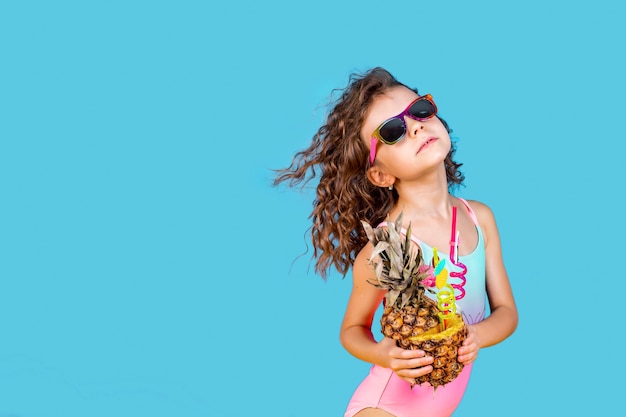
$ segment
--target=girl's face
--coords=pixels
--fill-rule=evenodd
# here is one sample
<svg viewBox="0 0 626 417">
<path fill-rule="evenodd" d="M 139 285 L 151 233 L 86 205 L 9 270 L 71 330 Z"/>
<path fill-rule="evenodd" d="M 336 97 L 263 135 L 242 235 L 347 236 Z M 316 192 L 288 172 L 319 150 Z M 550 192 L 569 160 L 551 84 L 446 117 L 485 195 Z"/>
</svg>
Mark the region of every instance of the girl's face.
<svg viewBox="0 0 626 417">
<path fill-rule="evenodd" d="M 374 99 L 368 112 L 361 130 L 361 137 L 367 144 L 368 148 L 375 145 L 375 160 L 374 164 L 382 167 L 397 178 L 402 178 L 411 171 L 420 170 L 442 163 L 450 150 L 451 144 L 449 135 L 445 127 L 437 117 L 432 117 L 425 120 L 416 120 L 408 116 L 404 116 L 406 131 L 403 137 L 394 144 L 388 145 L 379 140 L 372 141 L 373 133 L 385 121 L 401 113 L 419 96 L 411 90 L 403 86 L 397 86 L 386 91 L 384 95 L 379 96 Z"/>
</svg>

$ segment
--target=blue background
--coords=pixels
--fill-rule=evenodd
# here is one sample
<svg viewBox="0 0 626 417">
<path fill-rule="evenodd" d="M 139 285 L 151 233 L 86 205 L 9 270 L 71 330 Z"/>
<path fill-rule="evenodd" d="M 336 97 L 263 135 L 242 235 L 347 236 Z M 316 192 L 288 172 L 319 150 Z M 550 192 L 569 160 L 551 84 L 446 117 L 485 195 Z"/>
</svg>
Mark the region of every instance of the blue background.
<svg viewBox="0 0 626 417">
<path fill-rule="evenodd" d="M 458 157 L 468 180 L 458 194 L 487 203 L 495 211 L 502 237 L 504 255 L 519 307 L 520 323 L 517 332 L 502 344 L 482 350 L 458 416 L 598 415 L 619 410 L 624 360 L 620 338 L 623 296 L 624 224 L 622 213 L 624 134 L 624 12 L 620 1 L 420 1 L 396 3 L 377 1 L 256 2 L 166 1 L 25 1 L 0 4 L 0 417 L 259 416 L 296 417 L 339 416 L 369 366 L 346 354 L 337 339 L 351 280 L 333 273 L 326 282 L 313 273 L 306 233 L 314 191 L 271 187 L 272 169 L 287 166 L 295 152 L 306 147 L 324 117 L 331 89 L 345 87 L 349 73 L 383 65 L 402 81 L 432 94 L 458 137 Z"/>
</svg>

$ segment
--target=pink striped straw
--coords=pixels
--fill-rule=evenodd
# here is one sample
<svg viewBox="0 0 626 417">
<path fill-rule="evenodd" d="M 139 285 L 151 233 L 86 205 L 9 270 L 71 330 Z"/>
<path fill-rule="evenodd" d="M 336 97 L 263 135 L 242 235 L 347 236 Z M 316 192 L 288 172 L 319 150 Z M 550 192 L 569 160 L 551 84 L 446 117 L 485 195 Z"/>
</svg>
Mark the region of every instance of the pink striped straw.
<svg viewBox="0 0 626 417">
<path fill-rule="evenodd" d="M 456 233 L 456 218 L 457 210 L 456 206 L 452 206 L 452 225 L 451 229 L 450 252 L 450 259 L 454 264 L 455 258 L 456 260 L 455 255 L 456 246 L 458 245 Z"/>
</svg>

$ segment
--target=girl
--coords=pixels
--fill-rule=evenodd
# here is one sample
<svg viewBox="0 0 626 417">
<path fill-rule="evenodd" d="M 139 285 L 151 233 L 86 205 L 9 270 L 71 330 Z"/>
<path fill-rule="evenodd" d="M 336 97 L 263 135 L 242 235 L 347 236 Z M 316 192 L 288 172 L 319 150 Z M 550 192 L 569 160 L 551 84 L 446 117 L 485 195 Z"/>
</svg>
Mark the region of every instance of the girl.
<svg viewBox="0 0 626 417">
<path fill-rule="evenodd" d="M 297 153 L 288 169 L 277 170 L 274 185 L 287 181 L 290 186 L 304 185 L 320 173 L 312 215 L 312 238 L 316 271 L 325 279 L 329 269 L 334 266 L 344 276 L 352 269 L 353 285 L 340 332 L 340 340 L 347 351 L 357 358 L 373 364 L 370 372 L 357 389 L 347 407 L 345 417 L 432 417 L 450 416 L 459 404 L 467 385 L 473 364 L 481 348 L 499 343 L 513 333 L 517 325 L 517 309 L 503 262 L 498 231 L 492 211 L 484 204 L 455 197 L 449 191 L 463 182 L 464 177 L 454 159 L 455 147 L 450 138 L 448 124 L 438 116 L 434 99 L 402 84 L 383 68 L 374 68 L 363 74 L 353 74 L 328 116 L 326 122 L 317 132 L 308 148 Z M 425 261 L 433 257 L 433 248 L 448 248 L 453 217 L 460 237 L 457 252 L 459 259 L 467 268 L 464 296 L 457 303 L 468 328 L 468 335 L 458 353 L 458 360 L 465 366 L 459 377 L 435 391 L 428 385 L 415 385 L 416 378 L 433 371 L 433 358 L 420 350 L 404 350 L 389 338 L 375 339 L 371 328 L 374 316 L 386 293 L 369 283 L 375 276 L 369 261 L 373 248 L 364 232 L 361 220 L 376 226 L 388 219 L 396 219 L 402 211 L 403 228 L 411 224 L 413 242 L 421 247 Z M 488 301 L 490 314 L 484 313 Z M 453 207 L 459 215 L 453 216 Z"/>
</svg>

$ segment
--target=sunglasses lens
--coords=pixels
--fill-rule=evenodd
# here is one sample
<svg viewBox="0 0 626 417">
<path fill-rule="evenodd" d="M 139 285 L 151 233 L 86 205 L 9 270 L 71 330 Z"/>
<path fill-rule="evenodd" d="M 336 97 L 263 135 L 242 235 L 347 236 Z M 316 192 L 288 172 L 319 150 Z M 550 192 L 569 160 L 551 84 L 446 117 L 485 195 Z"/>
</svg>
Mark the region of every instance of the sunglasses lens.
<svg viewBox="0 0 626 417">
<path fill-rule="evenodd" d="M 381 126 L 379 130 L 379 135 L 383 138 L 384 142 L 388 144 L 392 144 L 398 141 L 405 133 L 405 126 L 403 121 L 397 118 L 395 118 L 388 121 Z"/>
<path fill-rule="evenodd" d="M 414 117 L 420 119 L 426 119 L 432 117 L 436 113 L 436 109 L 434 105 L 429 101 L 425 99 L 422 99 L 417 101 L 411 106 L 409 110 L 409 114 Z"/>
</svg>

